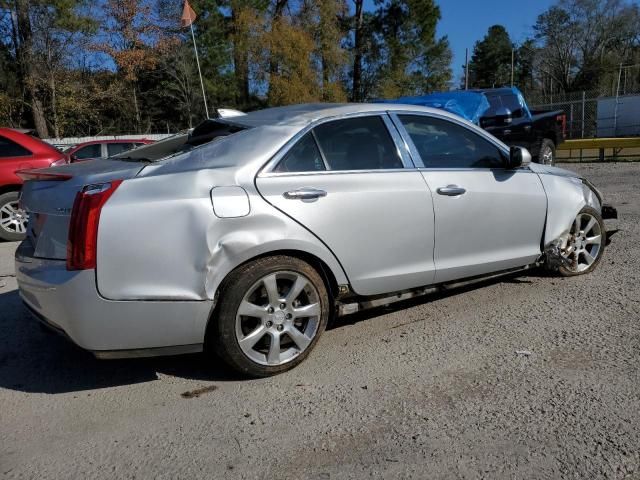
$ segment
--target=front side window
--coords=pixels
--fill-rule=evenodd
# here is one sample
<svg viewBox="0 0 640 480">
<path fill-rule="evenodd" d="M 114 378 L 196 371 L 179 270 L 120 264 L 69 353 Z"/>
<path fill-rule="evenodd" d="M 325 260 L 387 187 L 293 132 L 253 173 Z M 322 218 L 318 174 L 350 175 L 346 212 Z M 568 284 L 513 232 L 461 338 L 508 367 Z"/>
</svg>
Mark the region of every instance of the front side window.
<svg viewBox="0 0 640 480">
<path fill-rule="evenodd" d="M 274 171 L 282 173 L 285 172 L 309 172 L 326 170 L 321 154 L 311 133 L 307 133 L 292 147 L 278 164 Z"/>
<path fill-rule="evenodd" d="M 380 116 L 366 116 L 328 122 L 315 127 L 314 131 L 320 147 L 330 170 L 370 170 L 403 168 L 401 158 L 384 122 Z"/>
<path fill-rule="evenodd" d="M 432 117 L 409 115 L 399 115 L 400 119 L 412 140 L 426 168 L 500 168 L 504 167 L 503 155 L 497 147 L 487 140 L 467 128 L 450 121 Z"/>
<path fill-rule="evenodd" d="M 0 136 L 0 158 L 21 157 L 25 156 L 29 156 L 33 153 L 28 150 L 20 145 L 5 137 Z"/>
<path fill-rule="evenodd" d="M 92 144 L 81 148 L 74 153 L 73 152 L 73 157 L 79 159 L 100 158 L 102 157 L 101 148 L 101 144 Z"/>
</svg>

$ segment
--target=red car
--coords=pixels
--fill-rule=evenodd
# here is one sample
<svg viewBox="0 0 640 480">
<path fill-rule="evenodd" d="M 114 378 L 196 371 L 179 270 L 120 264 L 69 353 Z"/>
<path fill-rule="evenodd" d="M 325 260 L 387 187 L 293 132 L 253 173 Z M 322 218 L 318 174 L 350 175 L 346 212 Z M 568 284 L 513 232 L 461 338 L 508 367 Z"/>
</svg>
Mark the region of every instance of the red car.
<svg viewBox="0 0 640 480">
<path fill-rule="evenodd" d="M 153 140 L 143 139 L 119 139 L 115 140 L 97 140 L 85 142 L 76 145 L 65 152 L 70 162 L 100 158 L 107 158 L 142 145 L 153 143 Z"/>
<path fill-rule="evenodd" d="M 61 165 L 68 162 L 65 155 L 54 147 L 20 130 L 8 128 L 0 128 L 0 239 L 12 241 L 21 240 L 26 235 L 27 215 L 18 205 L 19 194 L 23 181 L 16 175 L 16 171 L 25 169 L 42 168 Z"/>
</svg>

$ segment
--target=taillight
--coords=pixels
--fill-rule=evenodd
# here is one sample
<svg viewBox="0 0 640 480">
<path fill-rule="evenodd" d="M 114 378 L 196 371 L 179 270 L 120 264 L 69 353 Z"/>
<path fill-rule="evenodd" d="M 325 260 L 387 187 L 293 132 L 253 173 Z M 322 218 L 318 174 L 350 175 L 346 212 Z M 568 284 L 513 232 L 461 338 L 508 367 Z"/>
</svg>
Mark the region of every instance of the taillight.
<svg viewBox="0 0 640 480">
<path fill-rule="evenodd" d="M 54 173 L 43 171 L 41 168 L 36 170 L 19 170 L 15 172 L 17 176 L 21 178 L 24 181 L 34 180 L 39 181 L 65 181 L 71 179 L 73 176 L 69 174 L 61 173 Z"/>
<path fill-rule="evenodd" d="M 50 167 L 55 167 L 65 165 L 68 163 L 66 157 L 65 159 L 64 157 L 60 159 L 55 161 L 50 164 Z"/>
<path fill-rule="evenodd" d="M 561 124 L 562 134 L 563 139 L 566 138 L 566 114 L 561 114 L 556 116 L 556 121 Z"/>
<path fill-rule="evenodd" d="M 81 191 L 76 194 L 71 216 L 67 246 L 67 270 L 96 269 L 97 241 L 98 227 L 101 209 L 123 180 L 115 180 L 107 183 L 95 184 L 84 186 Z"/>
</svg>

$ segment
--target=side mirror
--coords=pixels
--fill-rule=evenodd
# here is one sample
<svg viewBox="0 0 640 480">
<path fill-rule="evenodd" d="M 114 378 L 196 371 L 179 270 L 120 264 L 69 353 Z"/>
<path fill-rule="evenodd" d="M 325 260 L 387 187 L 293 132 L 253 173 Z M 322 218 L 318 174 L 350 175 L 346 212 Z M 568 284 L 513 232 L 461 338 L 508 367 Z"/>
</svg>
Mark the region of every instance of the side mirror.
<svg viewBox="0 0 640 480">
<path fill-rule="evenodd" d="M 528 165 L 531 161 L 532 158 L 530 152 L 526 148 L 515 146 L 510 147 L 510 152 L 508 168 L 515 168 Z"/>
<path fill-rule="evenodd" d="M 497 109 L 495 115 L 496 119 L 504 124 L 511 124 L 513 119 L 511 110 L 505 107 L 500 107 L 502 108 Z"/>
</svg>

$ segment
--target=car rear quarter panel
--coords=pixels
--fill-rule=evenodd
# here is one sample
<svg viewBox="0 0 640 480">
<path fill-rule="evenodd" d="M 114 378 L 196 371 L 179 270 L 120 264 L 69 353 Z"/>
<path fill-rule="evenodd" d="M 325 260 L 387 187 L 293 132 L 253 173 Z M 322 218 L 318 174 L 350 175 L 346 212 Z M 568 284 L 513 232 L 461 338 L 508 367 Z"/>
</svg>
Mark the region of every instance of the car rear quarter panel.
<svg viewBox="0 0 640 480">
<path fill-rule="evenodd" d="M 97 284 L 100 294 L 107 299 L 120 300 L 199 300 L 214 299 L 217 289 L 228 273 L 241 264 L 260 255 L 283 250 L 296 250 L 311 254 L 322 260 L 330 269 L 338 283 L 348 283 L 340 264 L 326 247 L 309 232 L 264 201 L 257 192 L 253 183 L 239 179 L 247 172 L 231 167 L 198 170 L 137 178 L 123 182 L 102 211 L 99 229 L 97 267 Z M 240 185 L 248 192 L 251 213 L 239 218 L 220 218 L 215 215 L 210 195 L 212 187 Z"/>
</svg>

